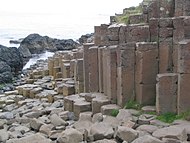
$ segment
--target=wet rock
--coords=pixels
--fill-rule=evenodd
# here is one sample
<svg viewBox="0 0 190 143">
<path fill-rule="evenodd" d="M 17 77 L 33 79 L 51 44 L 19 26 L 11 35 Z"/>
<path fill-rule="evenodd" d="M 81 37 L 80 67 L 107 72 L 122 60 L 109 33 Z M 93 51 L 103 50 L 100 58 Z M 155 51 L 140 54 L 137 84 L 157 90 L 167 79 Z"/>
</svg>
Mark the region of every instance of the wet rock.
<svg viewBox="0 0 190 143">
<path fill-rule="evenodd" d="M 28 58 L 29 55 L 31 58 L 31 54 L 38 54 L 42 53 L 46 51 L 50 51 L 65 50 L 69 50 L 77 48 L 79 45 L 79 44 L 71 39 L 65 40 L 54 39 L 47 36 L 42 36 L 38 34 L 31 34 L 24 38 L 23 40 L 20 44 L 19 48 L 18 48 L 19 50 L 22 54 L 22 56 Z"/>
</svg>

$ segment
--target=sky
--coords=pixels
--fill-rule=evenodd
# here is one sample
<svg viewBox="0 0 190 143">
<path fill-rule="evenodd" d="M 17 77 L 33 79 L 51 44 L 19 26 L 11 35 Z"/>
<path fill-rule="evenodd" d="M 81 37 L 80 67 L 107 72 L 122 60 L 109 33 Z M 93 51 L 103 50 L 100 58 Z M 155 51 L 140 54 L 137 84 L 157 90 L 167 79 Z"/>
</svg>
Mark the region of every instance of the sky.
<svg viewBox="0 0 190 143">
<path fill-rule="evenodd" d="M 124 8 L 137 5 L 143 0 L 0 0 L 1 2 L 1 7 L 0 12 L 5 12 L 14 13 L 18 12 L 19 13 L 46 13 L 66 13 L 70 15 L 74 15 L 81 14 L 85 15 L 86 14 L 96 14 L 98 10 L 99 14 L 109 14 L 114 11 L 117 12 L 121 12 Z"/>
</svg>

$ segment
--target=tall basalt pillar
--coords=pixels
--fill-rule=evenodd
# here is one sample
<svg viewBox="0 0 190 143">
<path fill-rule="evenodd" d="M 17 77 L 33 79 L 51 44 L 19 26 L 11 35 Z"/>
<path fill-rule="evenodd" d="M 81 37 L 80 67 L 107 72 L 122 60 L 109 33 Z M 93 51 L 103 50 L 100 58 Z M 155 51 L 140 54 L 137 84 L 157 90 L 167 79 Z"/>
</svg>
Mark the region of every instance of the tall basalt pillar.
<svg viewBox="0 0 190 143">
<path fill-rule="evenodd" d="M 155 104 L 156 94 L 156 77 L 158 73 L 158 48 L 157 43 L 147 42 L 148 43 L 142 42 L 136 44 L 136 59 L 135 76 L 135 80 L 136 98 L 137 102 L 138 102 L 143 105 L 153 105 Z"/>
<path fill-rule="evenodd" d="M 112 103 L 116 103 L 117 101 L 117 52 L 118 46 L 111 46 L 107 47 L 107 49 L 108 54 L 107 57 L 108 66 L 107 69 L 107 90 L 103 92 L 108 96 L 108 98 Z"/>
<path fill-rule="evenodd" d="M 190 87 L 189 89 L 190 81 L 190 40 L 184 40 L 180 42 L 179 41 L 178 54 L 178 62 L 177 71 L 179 74 L 178 94 L 178 104 L 177 109 L 178 107 L 178 113 L 180 113 L 188 111 L 190 108 L 190 103 L 189 105 L 190 97 Z"/>
<path fill-rule="evenodd" d="M 98 47 L 96 46 L 92 46 L 94 47 L 90 47 L 88 51 L 89 51 L 88 57 L 89 69 L 89 91 L 92 92 L 99 92 L 99 74 L 98 69 L 99 71 L 98 64 Z"/>
<path fill-rule="evenodd" d="M 84 48 L 83 51 L 83 58 L 84 62 L 83 64 L 83 68 L 84 74 L 83 72 L 84 76 L 84 92 L 89 92 L 89 48 L 95 45 L 92 43 L 89 44 L 84 44 L 83 47 Z"/>
<path fill-rule="evenodd" d="M 135 44 L 133 43 L 127 43 L 129 44 L 124 44 L 119 46 L 119 48 L 117 52 L 118 63 L 117 74 L 117 104 L 122 107 L 124 107 L 127 102 L 133 100 L 134 100 L 135 96 Z"/>
<path fill-rule="evenodd" d="M 170 112 L 172 113 L 176 113 L 177 111 L 177 97 L 178 79 L 178 74 L 172 73 L 166 73 L 164 74 L 158 74 L 157 77 L 156 94 L 156 107 L 157 113 L 162 114 Z"/>
</svg>

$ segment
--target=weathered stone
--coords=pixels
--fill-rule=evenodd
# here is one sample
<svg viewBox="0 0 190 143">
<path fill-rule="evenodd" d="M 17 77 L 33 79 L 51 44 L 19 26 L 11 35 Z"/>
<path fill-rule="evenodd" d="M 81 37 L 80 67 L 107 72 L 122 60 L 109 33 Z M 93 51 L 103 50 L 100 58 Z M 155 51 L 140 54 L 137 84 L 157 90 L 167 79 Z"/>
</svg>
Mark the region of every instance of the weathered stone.
<svg viewBox="0 0 190 143">
<path fill-rule="evenodd" d="M 54 114 L 50 116 L 50 120 L 53 125 L 56 126 L 65 126 L 69 124 L 66 122 L 57 115 L 58 114 Z"/>
<path fill-rule="evenodd" d="M 114 133 L 113 129 L 110 124 L 101 122 L 100 123 L 96 123 L 92 126 L 90 130 L 90 134 L 92 134 L 94 138 L 95 142 L 97 140 L 105 139 L 103 138 L 111 139 L 113 137 Z"/>
<path fill-rule="evenodd" d="M 93 115 L 92 122 L 94 123 L 98 122 L 102 122 L 103 120 L 103 114 L 101 113 L 97 113 Z"/>
<path fill-rule="evenodd" d="M 175 0 L 175 15 L 176 17 L 181 16 L 183 16 L 183 8 L 184 0 Z"/>
<path fill-rule="evenodd" d="M 184 37 L 185 30 L 184 32 L 184 25 L 183 18 L 181 17 L 176 17 L 174 18 L 173 19 L 173 27 L 174 25 L 173 37 L 174 43 L 176 43 L 184 39 L 185 35 Z"/>
<path fill-rule="evenodd" d="M 51 143 L 51 140 L 46 138 L 40 134 L 38 132 L 37 134 L 33 134 L 22 138 L 16 139 L 11 139 L 6 142 L 9 143 L 35 143 L 33 142 L 38 143 Z"/>
<path fill-rule="evenodd" d="M 160 140 L 156 138 L 149 135 L 145 135 L 145 136 L 140 137 L 134 140 L 132 143 L 165 143 Z"/>
<path fill-rule="evenodd" d="M 98 47 L 94 46 L 89 48 L 89 53 L 88 57 L 89 61 L 88 60 L 89 66 L 89 91 L 92 92 L 98 92 L 99 90 L 99 83 L 98 78 L 99 80 L 98 65 Z"/>
<path fill-rule="evenodd" d="M 115 138 L 123 141 L 131 142 L 137 138 L 138 136 L 138 135 L 137 131 L 134 130 L 128 127 L 122 126 L 118 126 L 118 128 L 115 134 Z"/>
<path fill-rule="evenodd" d="M 165 40 L 159 43 L 159 73 L 165 73 L 172 72 L 173 70 L 172 64 L 173 64 L 172 54 L 173 52 L 173 41 L 171 40 L 174 40 L 170 38 L 170 39 Z"/>
<path fill-rule="evenodd" d="M 104 105 L 110 104 L 110 100 L 108 100 L 108 99 L 104 97 L 105 98 L 93 98 L 92 101 L 92 112 L 93 114 L 101 112 L 101 107 Z"/>
<path fill-rule="evenodd" d="M 156 76 L 158 73 L 158 59 L 157 61 L 158 55 L 158 51 L 157 44 L 155 43 L 137 43 L 136 46 L 137 46 L 136 57 L 136 69 L 135 73 L 136 89 L 136 99 L 138 103 L 145 105 L 150 105 L 155 103 L 156 93 Z M 148 71 L 150 72 L 147 72 Z"/>
<path fill-rule="evenodd" d="M 99 72 L 98 70 L 99 74 L 99 91 L 100 93 L 104 92 L 103 83 L 103 49 L 106 47 L 102 47 L 98 48 L 98 64 Z"/>
<path fill-rule="evenodd" d="M 178 80 L 178 94 L 177 103 L 178 103 L 177 107 L 178 113 L 182 113 L 186 111 L 190 108 L 190 105 L 188 101 L 189 101 L 189 86 L 188 86 L 190 83 L 190 74 L 180 74 Z"/>
<path fill-rule="evenodd" d="M 152 133 L 154 134 L 151 134 L 155 137 L 160 139 L 168 137 L 174 139 L 179 139 L 181 141 L 186 141 L 187 139 L 187 134 L 185 129 L 184 128 L 176 127 L 167 127 L 159 129 Z"/>
<path fill-rule="evenodd" d="M 143 131 L 147 132 L 151 134 L 158 129 L 158 127 L 153 125 L 143 125 L 139 126 L 136 130 Z"/>
<path fill-rule="evenodd" d="M 162 114 L 170 112 L 175 113 L 177 112 L 177 94 L 178 74 L 169 73 L 167 74 L 158 74 L 157 77 L 158 82 L 156 86 L 157 89 L 156 94 L 156 103 L 157 113 Z"/>
<path fill-rule="evenodd" d="M 154 112 L 156 112 L 156 107 L 154 106 L 145 106 L 140 109 L 145 113 Z"/>
<path fill-rule="evenodd" d="M 96 46 L 103 46 L 108 44 L 107 31 L 108 25 L 104 24 L 100 25 L 102 26 L 96 26 L 94 27 L 95 31 L 95 35 L 94 42 Z"/>
<path fill-rule="evenodd" d="M 147 25 L 138 24 L 134 25 L 129 25 L 126 30 L 125 32 L 126 36 L 126 41 L 129 42 L 149 42 L 150 40 L 150 35 L 149 26 Z"/>
<path fill-rule="evenodd" d="M 151 18 L 149 21 L 150 33 L 151 37 L 149 38 L 151 38 L 151 42 L 158 42 L 159 37 L 158 39 L 159 35 L 159 19 L 155 18 Z"/>
<path fill-rule="evenodd" d="M 63 87 L 63 95 L 66 96 L 71 95 L 75 93 L 75 90 L 74 85 L 64 84 Z"/>
<path fill-rule="evenodd" d="M 182 141 L 175 139 L 168 138 L 164 138 L 161 140 L 165 143 L 182 143 Z"/>
<path fill-rule="evenodd" d="M 83 66 L 84 74 L 84 92 L 89 92 L 89 48 L 95 45 L 93 44 L 84 44 L 83 48 L 84 46 L 83 58 L 84 62 Z"/>
<path fill-rule="evenodd" d="M 106 84 L 107 89 L 106 87 L 104 90 L 105 95 L 107 95 L 109 100 L 112 102 L 110 103 L 116 103 L 117 101 L 117 95 L 116 97 L 117 93 L 117 48 L 119 47 L 115 46 L 111 46 L 107 47 L 104 51 L 106 50 L 106 57 L 103 58 L 106 58 L 107 64 L 106 62 L 107 67 L 106 65 L 103 70 L 106 68 L 106 75 L 103 76 L 107 76 L 103 79 L 106 80 L 102 83 L 105 84 Z"/>
<path fill-rule="evenodd" d="M 147 15 L 143 14 L 132 14 L 134 15 L 130 15 L 129 18 L 129 24 L 136 24 L 143 23 L 147 23 L 147 19 L 148 21 L 147 17 L 148 19 Z"/>
<path fill-rule="evenodd" d="M 74 106 L 75 101 L 77 100 L 81 100 L 80 96 L 78 95 L 69 95 L 71 96 L 64 97 L 64 109 L 68 111 L 73 112 Z"/>
<path fill-rule="evenodd" d="M 40 93 L 43 89 L 40 87 L 36 87 L 38 88 L 35 88 L 31 90 L 30 91 L 30 95 L 29 96 L 30 98 L 34 98 L 36 94 Z"/>
<path fill-rule="evenodd" d="M 190 40 L 184 40 L 179 42 L 178 53 L 178 67 L 177 71 L 178 73 L 182 73 L 189 74 L 190 72 L 190 67 L 189 69 L 190 65 L 189 63 L 190 55 L 189 57 L 190 50 L 189 45 L 190 47 Z"/>
<path fill-rule="evenodd" d="M 131 43 L 132 44 L 128 43 L 130 44 L 124 44 L 119 46 L 118 54 L 117 56 L 118 60 L 117 77 L 117 104 L 122 107 L 129 101 L 134 99 L 135 95 L 135 74 L 135 45 Z"/>
<path fill-rule="evenodd" d="M 38 131 L 39 131 L 40 128 L 43 124 L 40 120 L 36 119 L 32 119 L 30 123 L 30 126 L 33 130 Z"/>
<path fill-rule="evenodd" d="M 83 141 L 83 137 L 82 133 L 75 129 L 71 128 L 69 129 L 67 129 L 61 133 L 61 135 L 58 139 L 57 138 L 58 142 L 63 143 L 75 143 L 82 142 Z"/>
<path fill-rule="evenodd" d="M 159 15 L 160 13 L 160 17 L 173 17 L 174 15 L 174 6 L 175 8 L 174 0 L 169 1 L 161 0 L 159 3 L 160 10 Z"/>
<path fill-rule="evenodd" d="M 0 130 L 0 142 L 5 142 L 9 139 L 9 135 L 7 131 L 3 129 L 4 130 Z"/>
<path fill-rule="evenodd" d="M 126 109 L 120 109 L 118 115 L 116 117 L 117 119 L 123 122 L 125 122 L 131 119 L 132 117 L 132 115 L 130 111 Z"/>
<path fill-rule="evenodd" d="M 101 113 L 104 115 L 112 115 L 113 110 L 118 110 L 122 107 L 117 106 L 119 105 L 113 104 L 109 104 L 107 105 L 103 105 L 101 108 Z"/>
<path fill-rule="evenodd" d="M 91 111 L 92 107 L 91 108 L 91 103 L 90 102 L 82 101 L 77 101 L 79 102 L 75 102 L 74 105 L 73 111 L 76 118 L 78 118 L 80 113 L 82 112 Z"/>
<path fill-rule="evenodd" d="M 45 134 L 45 135 L 49 135 L 51 130 L 55 129 L 53 128 L 55 127 L 51 124 L 47 125 L 42 125 L 39 130 L 39 132 Z"/>
<path fill-rule="evenodd" d="M 151 2 L 148 7 L 148 15 L 149 19 L 154 18 L 159 18 L 160 16 L 159 2 L 155 0 Z"/>
</svg>

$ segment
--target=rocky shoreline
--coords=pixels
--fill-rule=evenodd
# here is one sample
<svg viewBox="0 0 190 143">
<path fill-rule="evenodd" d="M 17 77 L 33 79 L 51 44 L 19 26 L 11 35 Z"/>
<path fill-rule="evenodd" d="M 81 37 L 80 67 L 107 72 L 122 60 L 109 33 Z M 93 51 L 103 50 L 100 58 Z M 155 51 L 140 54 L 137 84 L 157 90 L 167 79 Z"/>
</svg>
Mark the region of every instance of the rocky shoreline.
<svg viewBox="0 0 190 143">
<path fill-rule="evenodd" d="M 85 143 L 89 142 L 94 143 L 188 143 L 190 132 L 190 122 L 183 120 L 177 120 L 171 124 L 162 122 L 156 119 L 156 115 L 148 114 L 151 112 L 155 112 L 156 110 L 154 106 L 145 106 L 140 110 L 120 108 L 114 104 L 109 104 L 109 101 L 105 95 L 101 93 L 82 93 L 65 96 L 70 94 L 72 86 L 74 83 L 72 78 L 60 78 L 54 79 L 53 76 L 49 76 L 47 71 L 48 61 L 41 60 L 26 71 L 26 75 L 14 83 L 17 83 L 15 90 L 6 92 L 0 95 L 0 142 L 9 143 L 46 143 Z M 69 85 L 65 91 L 62 87 L 63 83 Z M 113 115 L 113 110 L 118 111 L 118 114 Z M 61 55 L 59 51 L 54 57 Z M 74 112 L 70 112 L 72 107 L 74 108 Z M 73 105 L 70 103 L 72 102 L 76 103 Z M 92 108 L 88 105 L 92 104 Z"/>
<path fill-rule="evenodd" d="M 189 93 L 190 74 L 189 63 L 190 55 L 189 24 L 190 18 L 189 14 L 190 8 L 185 6 L 190 4 L 189 0 L 180 1 L 176 0 L 168 1 L 156 0 L 142 6 L 142 13 L 129 15 L 127 21 L 128 25 L 119 24 L 95 26 L 94 40 L 84 36 L 82 41 L 89 41 L 93 40 L 93 43 L 87 43 L 74 49 L 76 42 L 73 47 L 63 40 L 50 39 L 46 37 L 42 37 L 37 34 L 31 35 L 24 40 L 23 45 L 20 50 L 25 46 L 22 57 L 31 57 L 23 55 L 29 55 L 37 50 L 37 53 L 50 48 L 54 51 L 55 45 L 62 46 L 63 43 L 72 47 L 70 51 L 57 51 L 54 56 L 44 61 L 42 59 L 25 71 L 25 74 L 14 82 L 15 87 L 10 90 L 0 94 L 0 142 L 9 143 L 41 143 L 45 142 L 54 143 L 190 143 L 190 124 L 189 120 L 190 114 L 189 110 L 190 106 L 189 102 L 190 98 Z M 9 62 L 5 62 L 3 67 L 7 67 L 8 71 L 16 71 L 17 67 L 10 65 L 14 61 Z M 161 121 L 160 115 L 164 115 L 169 123 Z M 2 69 L 3 73 L 7 71 Z"/>
</svg>

